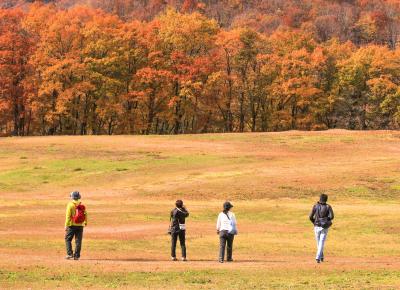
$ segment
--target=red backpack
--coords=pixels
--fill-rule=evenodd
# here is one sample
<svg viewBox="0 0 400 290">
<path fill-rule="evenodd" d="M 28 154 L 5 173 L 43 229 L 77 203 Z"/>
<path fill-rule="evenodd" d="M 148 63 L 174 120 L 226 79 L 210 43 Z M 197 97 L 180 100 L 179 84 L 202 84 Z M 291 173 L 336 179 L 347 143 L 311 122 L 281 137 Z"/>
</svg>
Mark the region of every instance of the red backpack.
<svg viewBox="0 0 400 290">
<path fill-rule="evenodd" d="M 72 216 L 72 221 L 76 224 L 80 224 L 84 222 L 86 218 L 85 213 L 85 206 L 82 204 L 80 204 L 76 206 L 75 210 L 75 214 L 76 215 Z"/>
</svg>

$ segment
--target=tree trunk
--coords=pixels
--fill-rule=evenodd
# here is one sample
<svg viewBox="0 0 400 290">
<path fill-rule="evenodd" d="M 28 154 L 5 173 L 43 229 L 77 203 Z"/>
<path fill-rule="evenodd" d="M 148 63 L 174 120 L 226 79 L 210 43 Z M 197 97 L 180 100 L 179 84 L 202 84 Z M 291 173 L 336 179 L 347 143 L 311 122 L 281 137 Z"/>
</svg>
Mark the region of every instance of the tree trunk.
<svg viewBox="0 0 400 290">
<path fill-rule="evenodd" d="M 245 115 L 244 108 L 244 94 L 243 90 L 240 94 L 239 101 L 239 132 L 244 132 Z"/>
<path fill-rule="evenodd" d="M 147 124 L 145 134 L 147 135 L 151 133 L 151 132 L 154 116 L 155 99 L 153 95 L 150 95 L 148 99 L 148 107 Z"/>
</svg>

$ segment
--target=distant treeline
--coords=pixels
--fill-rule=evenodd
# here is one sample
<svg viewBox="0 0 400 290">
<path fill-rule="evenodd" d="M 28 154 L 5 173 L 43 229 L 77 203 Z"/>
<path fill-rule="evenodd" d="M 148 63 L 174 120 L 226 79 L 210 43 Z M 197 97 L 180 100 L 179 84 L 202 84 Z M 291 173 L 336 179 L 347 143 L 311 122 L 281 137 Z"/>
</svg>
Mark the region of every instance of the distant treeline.
<svg viewBox="0 0 400 290">
<path fill-rule="evenodd" d="M 292 16 L 289 20 L 287 10 L 275 10 L 276 19 L 253 18 L 250 12 L 225 23 L 208 13 L 206 1 L 183 1 L 178 9 L 170 7 L 157 16 L 145 21 L 126 13 L 113 13 L 87 6 L 65 7 L 53 4 L 34 3 L 25 8 L 0 9 L 0 135 L 108 134 L 168 134 L 218 132 L 273 131 L 294 129 L 317 130 L 332 128 L 365 129 L 397 129 L 400 124 L 400 50 L 397 46 L 400 18 L 398 1 L 373 1 L 385 4 L 385 17 L 367 5 L 370 1 L 322 1 L 343 9 L 350 7 L 348 2 L 364 2 L 366 12 L 349 28 L 346 22 L 338 23 L 313 15 L 313 19 Z M 351 30 L 351 34 L 345 35 L 344 29 Z M 325 24 L 329 31 L 321 32 Z M 316 22 L 320 18 L 320 29 Z"/>
</svg>

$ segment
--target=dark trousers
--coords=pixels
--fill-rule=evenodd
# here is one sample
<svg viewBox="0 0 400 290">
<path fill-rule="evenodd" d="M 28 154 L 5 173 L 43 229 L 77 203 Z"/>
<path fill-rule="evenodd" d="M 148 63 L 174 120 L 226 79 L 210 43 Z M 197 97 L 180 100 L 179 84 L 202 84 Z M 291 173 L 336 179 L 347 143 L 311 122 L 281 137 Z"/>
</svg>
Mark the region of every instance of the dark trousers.
<svg viewBox="0 0 400 290">
<path fill-rule="evenodd" d="M 224 260 L 225 252 L 225 248 L 227 245 L 227 261 L 232 260 L 232 251 L 234 236 L 233 234 L 228 233 L 228 231 L 220 231 L 219 235 L 220 239 L 220 244 L 219 259 L 223 261 Z"/>
<path fill-rule="evenodd" d="M 68 255 L 72 256 L 72 255 L 76 258 L 80 258 L 81 246 L 82 246 L 83 230 L 83 226 L 69 226 L 66 232 L 65 239 L 67 254 Z M 72 245 L 72 241 L 75 236 L 75 245 L 76 243 L 75 249 L 75 253 L 73 253 Z"/>
<path fill-rule="evenodd" d="M 176 247 L 178 236 L 179 238 L 180 244 L 183 258 L 186 258 L 186 254 L 185 235 L 185 230 L 179 230 L 181 231 L 171 233 L 171 257 L 176 257 Z"/>
</svg>

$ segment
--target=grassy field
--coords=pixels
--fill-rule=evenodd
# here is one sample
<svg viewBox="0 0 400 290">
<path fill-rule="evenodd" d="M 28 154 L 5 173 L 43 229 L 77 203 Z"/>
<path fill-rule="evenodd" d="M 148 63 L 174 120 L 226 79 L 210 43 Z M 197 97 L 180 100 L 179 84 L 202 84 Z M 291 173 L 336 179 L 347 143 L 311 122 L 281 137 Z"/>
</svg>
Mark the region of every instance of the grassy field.
<svg viewBox="0 0 400 290">
<path fill-rule="evenodd" d="M 168 136 L 111 136 L 0 138 L 0 288 L 35 289 L 117 288 L 132 289 L 311 289 L 400 289 L 400 222 L 399 216 L 400 180 L 400 131 L 356 132 L 335 130 L 322 132 L 302 132 Z M 82 258 L 79 262 L 64 260 L 64 214 L 70 191 L 80 189 L 89 212 L 89 226 L 85 229 Z M 326 248 L 326 263 L 315 264 L 315 245 L 312 226 L 308 219 L 309 211 L 321 192 L 327 192 L 337 217 L 329 233 Z M 166 233 L 169 221 L 169 212 L 178 198 L 183 198 L 191 214 L 187 227 L 188 262 L 170 262 L 169 257 L 169 237 Z M 234 263 L 217 264 L 218 238 L 215 232 L 215 221 L 223 202 L 231 199 L 238 221 L 239 233 L 234 242 Z"/>
</svg>

